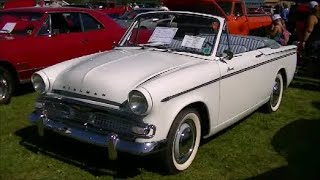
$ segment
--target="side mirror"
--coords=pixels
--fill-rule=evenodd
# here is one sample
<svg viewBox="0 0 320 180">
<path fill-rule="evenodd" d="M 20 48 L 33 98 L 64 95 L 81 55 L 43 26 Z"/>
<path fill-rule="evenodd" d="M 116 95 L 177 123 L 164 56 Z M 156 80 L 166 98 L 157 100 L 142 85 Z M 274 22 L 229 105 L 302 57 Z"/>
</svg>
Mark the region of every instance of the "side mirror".
<svg viewBox="0 0 320 180">
<path fill-rule="evenodd" d="M 223 56 L 222 57 L 227 60 L 231 60 L 233 57 L 233 52 L 232 52 L 229 50 L 224 50 L 223 52 Z"/>
</svg>

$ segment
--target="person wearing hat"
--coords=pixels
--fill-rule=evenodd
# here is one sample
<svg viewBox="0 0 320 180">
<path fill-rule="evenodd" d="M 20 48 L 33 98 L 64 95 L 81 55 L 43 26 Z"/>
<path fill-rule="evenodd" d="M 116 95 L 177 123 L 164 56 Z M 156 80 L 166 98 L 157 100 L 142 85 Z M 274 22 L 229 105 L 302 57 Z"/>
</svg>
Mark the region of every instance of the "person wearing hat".
<svg viewBox="0 0 320 180">
<path fill-rule="evenodd" d="M 283 45 L 286 45 L 287 42 L 283 42 L 283 32 L 286 31 L 285 26 L 281 17 L 279 14 L 274 14 L 272 17 L 272 24 L 271 28 L 269 32 L 269 38 L 273 39 L 279 43 Z"/>
<path fill-rule="evenodd" d="M 306 25 L 303 39 L 302 44 L 303 48 L 308 49 L 308 55 L 317 55 L 317 58 L 320 58 L 320 51 L 319 53 L 320 45 L 320 20 L 319 16 L 320 10 L 319 4 L 315 1 L 311 1 L 310 3 L 309 1 L 309 7 L 311 11 L 311 13 L 308 18 Z"/>
</svg>

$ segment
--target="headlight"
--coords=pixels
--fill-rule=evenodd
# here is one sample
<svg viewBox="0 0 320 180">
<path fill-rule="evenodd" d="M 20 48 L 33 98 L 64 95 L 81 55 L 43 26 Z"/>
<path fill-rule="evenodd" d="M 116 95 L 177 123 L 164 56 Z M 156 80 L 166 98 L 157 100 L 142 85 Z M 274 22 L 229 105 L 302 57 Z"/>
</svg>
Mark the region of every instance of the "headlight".
<svg viewBox="0 0 320 180">
<path fill-rule="evenodd" d="M 136 90 L 134 90 L 129 93 L 129 97 L 128 99 L 130 108 L 133 113 L 140 115 L 142 115 L 146 113 L 148 109 L 148 102 L 145 96 L 140 92 Z"/>
<path fill-rule="evenodd" d="M 36 91 L 42 94 L 46 92 L 46 87 L 45 83 L 43 79 L 40 75 L 36 74 L 33 74 L 31 79 L 33 84 L 33 86 L 35 90 Z"/>
</svg>

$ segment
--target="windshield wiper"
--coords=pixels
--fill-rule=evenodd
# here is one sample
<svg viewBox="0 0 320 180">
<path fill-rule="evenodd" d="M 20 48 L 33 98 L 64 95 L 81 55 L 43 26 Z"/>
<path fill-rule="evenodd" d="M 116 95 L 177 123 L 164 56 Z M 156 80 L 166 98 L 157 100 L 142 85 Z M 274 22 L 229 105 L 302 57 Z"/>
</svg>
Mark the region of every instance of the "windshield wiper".
<svg viewBox="0 0 320 180">
<path fill-rule="evenodd" d="M 1 29 L 0 32 L 1 33 L 9 34 L 9 36 L 13 36 L 12 35 L 11 31 L 5 29 Z"/>
<path fill-rule="evenodd" d="M 166 45 L 169 45 L 162 42 L 150 42 L 152 43 L 142 44 L 137 45 L 142 48 L 140 49 L 144 49 L 146 47 L 162 48 L 166 48 Z"/>
<path fill-rule="evenodd" d="M 5 29 L 1 29 L 0 32 L 1 33 L 11 34 L 11 32 L 9 30 Z"/>
</svg>

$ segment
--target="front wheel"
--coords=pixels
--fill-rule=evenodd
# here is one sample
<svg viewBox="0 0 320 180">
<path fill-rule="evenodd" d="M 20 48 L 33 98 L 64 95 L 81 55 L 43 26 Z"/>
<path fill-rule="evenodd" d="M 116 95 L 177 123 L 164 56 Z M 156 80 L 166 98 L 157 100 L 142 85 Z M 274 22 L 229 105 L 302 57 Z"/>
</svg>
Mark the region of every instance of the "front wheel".
<svg viewBox="0 0 320 180">
<path fill-rule="evenodd" d="M 188 108 L 183 110 L 178 114 L 173 123 L 169 132 L 168 137 L 168 142 L 167 147 L 164 153 L 165 165 L 168 172 L 173 174 L 186 169 L 190 166 L 196 155 L 199 146 L 201 133 L 200 117 L 198 113 L 195 109 Z"/>
<path fill-rule="evenodd" d="M 0 104 L 8 104 L 10 101 L 14 88 L 14 83 L 13 78 L 11 74 L 8 70 L 3 67 L 0 67 Z"/>
<path fill-rule="evenodd" d="M 266 105 L 267 112 L 274 112 L 278 110 L 280 106 L 283 94 L 284 85 L 283 82 L 283 78 L 281 74 L 279 73 L 278 73 L 273 84 L 272 91 L 270 98 L 267 104 Z"/>
</svg>

